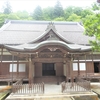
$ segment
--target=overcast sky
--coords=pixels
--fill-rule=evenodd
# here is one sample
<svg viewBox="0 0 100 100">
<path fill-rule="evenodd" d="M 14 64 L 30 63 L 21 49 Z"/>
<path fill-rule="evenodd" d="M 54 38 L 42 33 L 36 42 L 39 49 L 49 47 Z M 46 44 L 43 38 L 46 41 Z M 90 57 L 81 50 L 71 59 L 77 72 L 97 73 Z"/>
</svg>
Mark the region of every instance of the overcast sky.
<svg viewBox="0 0 100 100">
<path fill-rule="evenodd" d="M 11 5 L 14 12 L 19 10 L 23 11 L 21 10 L 25 10 L 31 12 L 32 12 L 37 5 L 39 5 L 43 8 L 45 8 L 49 6 L 52 7 L 54 6 L 57 0 L 9 0 Z M 85 7 L 89 7 L 92 5 L 90 4 L 94 4 L 92 3 L 98 1 L 96 0 L 59 0 L 61 3 L 63 7 L 64 8 L 71 5 L 74 6 Z M 4 2 L 7 0 L 0 0 L 0 10 L 1 10 L 4 4 Z"/>
</svg>

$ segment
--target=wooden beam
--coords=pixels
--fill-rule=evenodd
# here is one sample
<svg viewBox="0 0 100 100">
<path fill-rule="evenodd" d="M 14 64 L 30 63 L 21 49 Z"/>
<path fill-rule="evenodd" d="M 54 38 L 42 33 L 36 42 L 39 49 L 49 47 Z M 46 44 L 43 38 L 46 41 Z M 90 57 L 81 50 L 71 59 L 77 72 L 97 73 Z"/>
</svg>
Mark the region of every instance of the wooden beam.
<svg viewBox="0 0 100 100">
<path fill-rule="evenodd" d="M 59 52 L 42 52 L 38 54 L 62 54 L 63 55 L 65 53 Z"/>
<path fill-rule="evenodd" d="M 53 62 L 51 63 L 56 62 L 61 62 L 69 60 L 70 59 L 64 58 L 54 58 L 50 57 L 52 58 L 33 58 L 32 60 L 35 62 Z"/>
</svg>

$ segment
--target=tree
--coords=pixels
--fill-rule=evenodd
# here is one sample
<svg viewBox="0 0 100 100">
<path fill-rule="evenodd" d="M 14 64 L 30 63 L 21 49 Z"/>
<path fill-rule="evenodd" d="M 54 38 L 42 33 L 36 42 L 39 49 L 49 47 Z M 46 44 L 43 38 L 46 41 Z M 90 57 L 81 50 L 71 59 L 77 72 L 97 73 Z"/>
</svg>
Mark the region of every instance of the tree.
<svg viewBox="0 0 100 100">
<path fill-rule="evenodd" d="M 40 6 L 37 6 L 34 11 L 33 15 L 33 19 L 38 20 L 42 20 L 43 19 L 43 15 L 42 10 Z"/>
<path fill-rule="evenodd" d="M 58 17 L 53 20 L 55 21 L 65 21 L 64 17 Z"/>
<path fill-rule="evenodd" d="M 12 11 L 12 9 L 9 1 L 7 0 L 4 5 L 3 8 L 3 13 L 6 14 L 10 14 Z"/>
<path fill-rule="evenodd" d="M 100 10 L 100 4 L 98 3 L 93 3 L 92 6 L 92 10 L 97 11 L 95 10 Z"/>
<path fill-rule="evenodd" d="M 87 9 L 83 9 L 81 13 L 81 17 L 84 18 L 89 15 L 93 15 L 93 11 L 89 8 L 85 8 Z"/>
<path fill-rule="evenodd" d="M 98 51 L 100 51 L 100 14 L 93 14 L 95 15 L 87 16 L 85 21 L 84 24 L 85 30 L 85 34 L 89 36 L 94 36 L 95 38 L 95 40 L 91 41 L 90 42 L 91 46 L 92 44 L 93 50 Z"/>
<path fill-rule="evenodd" d="M 70 6 L 64 9 L 64 16 L 66 20 L 68 19 L 71 14 L 73 14 L 73 8 L 75 7 L 72 6 Z"/>
<path fill-rule="evenodd" d="M 81 16 L 81 12 L 84 10 L 80 7 L 74 7 L 73 9 L 73 13 L 74 13 L 79 16 Z"/>
<path fill-rule="evenodd" d="M 27 11 L 23 10 L 25 11 L 18 11 L 14 14 L 21 20 L 32 20 L 32 18 Z"/>
<path fill-rule="evenodd" d="M 7 17 L 8 16 L 4 14 L 0 14 L 0 28 L 4 23 L 4 22 Z"/>
<path fill-rule="evenodd" d="M 57 0 L 57 2 L 55 6 L 54 7 L 54 15 L 55 19 L 57 17 L 63 17 L 64 15 L 64 11 L 62 6 L 59 0 Z"/>
<path fill-rule="evenodd" d="M 70 21 L 75 21 L 80 22 L 81 20 L 81 16 L 75 15 L 77 14 L 72 14 L 72 16 L 71 14 L 67 20 Z"/>
<path fill-rule="evenodd" d="M 53 20 L 54 16 L 53 14 L 54 10 L 54 8 L 52 7 L 46 7 L 48 8 L 44 8 L 43 11 L 43 19 L 46 20 Z"/>
</svg>

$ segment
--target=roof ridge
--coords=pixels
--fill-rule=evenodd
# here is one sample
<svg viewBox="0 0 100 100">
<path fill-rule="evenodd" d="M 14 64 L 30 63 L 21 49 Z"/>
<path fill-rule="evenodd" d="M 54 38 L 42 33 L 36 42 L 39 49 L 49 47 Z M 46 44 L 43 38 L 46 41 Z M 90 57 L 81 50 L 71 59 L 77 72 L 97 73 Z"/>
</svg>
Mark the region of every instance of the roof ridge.
<svg viewBox="0 0 100 100">
<path fill-rule="evenodd" d="M 78 25 L 76 24 L 80 22 L 65 21 L 48 21 L 40 20 L 42 21 L 32 20 L 33 21 L 29 20 L 31 21 L 27 20 L 8 20 L 8 23 L 10 21 L 12 23 L 20 23 L 24 24 L 22 23 L 33 24 L 46 24 L 50 23 L 59 24 L 63 24 L 74 25 Z"/>
</svg>

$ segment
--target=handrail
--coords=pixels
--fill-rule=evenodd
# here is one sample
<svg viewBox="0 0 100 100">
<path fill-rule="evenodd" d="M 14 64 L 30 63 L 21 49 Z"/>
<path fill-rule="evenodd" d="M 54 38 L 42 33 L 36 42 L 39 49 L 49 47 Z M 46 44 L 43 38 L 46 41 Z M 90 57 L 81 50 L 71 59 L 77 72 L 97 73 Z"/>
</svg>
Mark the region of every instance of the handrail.
<svg viewBox="0 0 100 100">
<path fill-rule="evenodd" d="M 18 93 L 18 95 L 21 94 L 19 95 L 23 94 L 21 95 L 26 94 L 43 94 L 44 92 L 44 83 L 31 84 L 31 86 L 30 88 L 30 84 L 20 84 L 18 83 L 13 85 L 13 89 L 12 93 L 17 95 Z"/>
<path fill-rule="evenodd" d="M 90 81 L 85 80 L 79 77 L 77 77 L 76 80 L 76 84 L 77 84 L 82 87 L 85 88 L 85 89 L 90 91 L 91 90 L 90 85 Z"/>
</svg>

